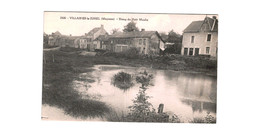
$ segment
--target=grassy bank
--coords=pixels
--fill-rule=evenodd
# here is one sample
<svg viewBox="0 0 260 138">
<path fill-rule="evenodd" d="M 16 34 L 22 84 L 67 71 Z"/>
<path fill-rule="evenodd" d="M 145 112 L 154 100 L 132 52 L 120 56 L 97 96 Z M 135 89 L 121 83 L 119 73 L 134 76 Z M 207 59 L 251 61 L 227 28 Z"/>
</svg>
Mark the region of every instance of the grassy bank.
<svg viewBox="0 0 260 138">
<path fill-rule="evenodd" d="M 216 75 L 217 73 L 217 60 L 213 58 L 208 57 L 196 56 L 184 56 L 180 55 L 160 56 L 143 56 L 135 54 L 123 53 L 116 53 L 108 52 L 106 53 L 101 54 L 103 55 L 96 54 L 98 55 L 95 60 L 99 60 L 105 64 L 112 64 L 128 66 L 139 67 L 144 67 L 158 69 L 181 71 L 194 72 L 200 72 L 207 73 L 212 75 Z"/>
<path fill-rule="evenodd" d="M 199 72 L 207 73 L 211 74 L 216 75 L 217 71 L 217 60 L 214 58 L 198 56 L 184 56 L 180 55 L 160 56 L 142 56 L 135 53 L 131 53 L 127 52 L 123 53 L 112 53 L 114 52 L 97 53 L 96 56 L 83 56 L 79 54 L 80 50 L 79 49 L 73 50 L 72 51 L 74 52 L 68 52 L 67 49 L 60 49 L 61 52 L 57 51 L 58 52 L 54 53 L 55 57 L 54 58 L 58 61 L 63 60 L 63 62 L 70 62 L 73 68 L 77 68 L 82 66 L 86 67 L 91 66 L 98 64 L 119 65 L 129 66 L 136 67 L 144 67 L 158 69 L 166 69 L 178 71 Z M 64 59 L 67 58 L 66 60 Z"/>
<path fill-rule="evenodd" d="M 96 100 L 88 99 L 83 99 L 81 95 L 73 89 L 70 84 L 74 79 L 78 79 L 78 75 L 79 73 L 91 71 L 92 70 L 85 68 L 92 66 L 87 64 L 82 61 L 78 61 L 79 57 L 75 54 L 69 54 L 63 53 L 59 51 L 50 51 L 48 52 L 44 52 L 43 75 L 43 86 L 42 99 L 42 103 L 58 107 L 64 110 L 68 114 L 75 117 L 82 117 L 80 118 L 89 117 L 102 117 L 105 113 L 109 112 L 108 106 L 104 103 Z M 89 83 L 93 83 L 93 80 L 86 79 L 85 81 Z"/>
</svg>

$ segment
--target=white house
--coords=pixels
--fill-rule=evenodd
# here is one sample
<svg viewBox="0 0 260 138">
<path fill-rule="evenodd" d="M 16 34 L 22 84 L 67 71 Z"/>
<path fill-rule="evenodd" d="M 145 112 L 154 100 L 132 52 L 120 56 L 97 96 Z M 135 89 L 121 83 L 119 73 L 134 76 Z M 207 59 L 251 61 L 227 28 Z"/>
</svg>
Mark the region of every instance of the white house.
<svg viewBox="0 0 260 138">
<path fill-rule="evenodd" d="M 193 21 L 183 32 L 182 48 L 181 53 L 183 55 L 188 55 L 192 56 L 199 55 L 209 55 L 215 57 L 217 56 L 218 46 L 218 20 L 214 15 L 213 18 L 207 17 L 204 18 L 206 19 L 199 21 Z"/>
</svg>

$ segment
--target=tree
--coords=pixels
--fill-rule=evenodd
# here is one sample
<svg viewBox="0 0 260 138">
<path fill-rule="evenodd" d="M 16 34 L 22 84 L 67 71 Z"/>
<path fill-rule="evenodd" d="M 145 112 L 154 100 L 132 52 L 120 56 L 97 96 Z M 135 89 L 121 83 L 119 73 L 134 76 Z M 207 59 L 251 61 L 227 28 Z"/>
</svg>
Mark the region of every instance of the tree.
<svg viewBox="0 0 260 138">
<path fill-rule="evenodd" d="M 168 37 L 167 42 L 176 43 L 181 43 L 182 39 L 181 40 L 181 35 L 177 33 L 173 30 L 172 30 L 168 33 Z"/>
<path fill-rule="evenodd" d="M 115 34 L 115 33 L 119 32 L 119 28 L 115 28 L 111 30 L 111 34 Z"/>
<path fill-rule="evenodd" d="M 128 32 L 139 31 L 139 28 L 137 27 L 135 22 L 132 21 L 130 22 L 125 26 L 124 27 L 123 32 Z"/>
<path fill-rule="evenodd" d="M 173 43 L 175 44 L 173 45 L 171 45 L 166 48 L 164 52 L 167 53 L 179 54 L 181 53 L 182 41 L 182 35 L 179 34 L 173 30 L 172 30 L 168 33 L 168 37 L 166 41 L 166 42 Z"/>
<path fill-rule="evenodd" d="M 168 36 L 165 32 L 161 32 L 160 34 L 161 38 L 165 41 L 167 41 L 168 37 Z"/>
<path fill-rule="evenodd" d="M 151 97 L 147 95 L 145 91 L 147 90 L 149 85 L 151 85 L 151 83 L 150 83 L 153 78 L 153 76 L 152 74 L 148 74 L 145 70 L 144 72 L 140 72 L 136 78 L 136 82 L 141 84 L 141 86 L 137 95 L 133 101 L 133 105 L 131 106 L 129 106 L 129 108 L 131 112 L 127 117 L 129 120 L 136 122 L 146 122 L 149 117 L 149 113 L 155 113 L 155 110 L 150 102 L 147 100 L 151 98 Z"/>
</svg>

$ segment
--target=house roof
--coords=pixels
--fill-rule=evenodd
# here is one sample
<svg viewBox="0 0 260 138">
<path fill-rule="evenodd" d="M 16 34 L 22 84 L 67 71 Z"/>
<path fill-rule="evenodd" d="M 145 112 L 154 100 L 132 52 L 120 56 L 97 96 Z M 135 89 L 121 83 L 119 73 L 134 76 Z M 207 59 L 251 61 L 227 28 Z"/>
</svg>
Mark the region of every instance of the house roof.
<svg viewBox="0 0 260 138">
<path fill-rule="evenodd" d="M 96 40 L 105 41 L 109 39 L 109 36 L 107 35 L 101 35 L 99 36 L 94 40 Z"/>
<path fill-rule="evenodd" d="M 59 36 L 63 35 L 58 31 L 57 30 L 54 34 L 53 32 L 53 35 Z"/>
<path fill-rule="evenodd" d="M 92 35 L 101 29 L 101 27 L 98 27 L 94 28 L 90 31 L 89 31 L 87 35 Z"/>
<path fill-rule="evenodd" d="M 152 35 L 157 34 L 159 33 L 156 31 L 135 31 L 133 32 L 118 32 L 109 36 L 109 38 L 150 38 Z"/>
<path fill-rule="evenodd" d="M 185 32 L 199 32 L 200 29 L 204 21 L 194 21 L 187 27 L 186 28 L 184 31 Z"/>
<path fill-rule="evenodd" d="M 200 31 L 203 24 L 206 23 L 209 25 L 210 31 L 218 31 L 218 21 L 219 20 L 215 19 L 209 17 L 205 17 L 205 19 L 203 20 L 197 21 L 193 21 L 190 25 L 185 28 L 183 32 L 185 33 L 188 32 L 198 32 Z"/>
</svg>

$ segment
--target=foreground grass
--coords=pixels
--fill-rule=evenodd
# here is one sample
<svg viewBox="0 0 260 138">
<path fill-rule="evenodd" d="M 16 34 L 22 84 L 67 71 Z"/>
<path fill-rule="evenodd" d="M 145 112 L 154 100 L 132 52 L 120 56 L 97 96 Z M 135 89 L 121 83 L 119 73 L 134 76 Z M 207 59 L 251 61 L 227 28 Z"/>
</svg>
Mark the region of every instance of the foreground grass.
<svg viewBox="0 0 260 138">
<path fill-rule="evenodd" d="M 216 118 L 214 117 L 209 113 L 203 118 L 198 118 L 198 117 L 193 119 L 190 123 L 204 123 L 215 124 L 216 122 Z"/>
<path fill-rule="evenodd" d="M 70 84 L 73 80 L 78 78 L 78 73 L 92 71 L 85 68 L 88 67 L 88 64 L 82 64 L 83 61 L 78 61 L 77 55 L 70 55 L 62 53 L 58 51 L 44 52 L 45 58 L 43 68 L 43 84 L 42 103 L 61 108 L 65 111 L 65 113 L 75 117 L 85 118 L 86 117 L 102 117 L 105 113 L 109 112 L 109 107 L 104 103 L 96 100 L 88 99 L 83 99 L 81 95 L 73 89 Z M 86 80 L 88 82 L 92 84 L 93 80 Z"/>
</svg>

